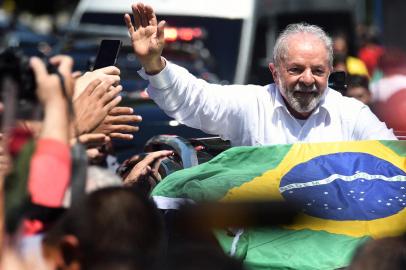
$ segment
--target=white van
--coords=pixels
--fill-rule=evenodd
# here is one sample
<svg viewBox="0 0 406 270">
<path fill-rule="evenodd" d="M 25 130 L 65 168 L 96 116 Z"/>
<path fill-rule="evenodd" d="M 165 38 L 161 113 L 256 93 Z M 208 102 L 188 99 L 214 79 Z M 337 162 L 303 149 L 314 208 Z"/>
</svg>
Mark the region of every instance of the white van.
<svg viewBox="0 0 406 270">
<path fill-rule="evenodd" d="M 173 39 L 168 42 L 168 49 L 163 53 L 167 58 L 192 69 L 197 66 L 204 66 L 203 70 L 207 70 L 207 77 L 215 75 L 221 83 L 233 83 L 242 84 L 249 83 L 266 84 L 272 79 L 267 69 L 268 63 L 272 56 L 272 49 L 277 35 L 288 23 L 303 21 L 320 25 L 330 32 L 340 30 L 348 33 L 352 38 L 355 13 L 361 1 L 353 0 L 263 0 L 204 0 L 200 1 L 180 0 L 144 0 L 143 3 L 151 5 L 155 10 L 160 20 L 165 19 L 170 27 L 166 36 Z M 81 0 L 73 16 L 70 27 L 73 31 L 88 35 L 109 36 L 118 36 L 128 43 L 127 33 L 122 14 L 131 12 L 131 5 L 136 1 L 132 0 Z M 176 52 L 176 48 L 182 48 L 183 52 Z M 190 62 L 197 59 L 203 60 L 199 61 Z"/>
</svg>

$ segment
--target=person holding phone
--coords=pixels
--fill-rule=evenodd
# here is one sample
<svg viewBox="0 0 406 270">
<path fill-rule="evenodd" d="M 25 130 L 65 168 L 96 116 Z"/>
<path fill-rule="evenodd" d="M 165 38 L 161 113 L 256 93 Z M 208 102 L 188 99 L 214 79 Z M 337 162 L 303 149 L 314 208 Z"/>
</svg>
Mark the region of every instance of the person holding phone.
<svg viewBox="0 0 406 270">
<path fill-rule="evenodd" d="M 109 66 L 113 66 L 115 65 L 118 58 L 119 52 L 121 48 L 122 44 L 121 40 L 117 40 L 105 39 L 101 41 L 97 54 L 93 67 L 93 70 L 95 70 Z"/>
<path fill-rule="evenodd" d="M 336 91 L 328 87 L 328 78 L 332 70 L 333 55 L 332 40 L 320 27 L 303 23 L 290 25 L 278 36 L 273 53 L 273 62 L 269 63 L 270 74 L 274 79 L 275 83 L 264 86 L 248 85 L 222 85 L 210 84 L 203 80 L 196 78 L 185 69 L 174 64 L 161 57 L 165 43 L 164 34 L 165 21 L 158 22 L 153 7 L 139 3 L 132 5 L 134 23 L 129 14 L 125 14 L 124 19 L 130 35 L 134 53 L 144 67 L 139 74 L 149 81 L 148 94 L 168 115 L 189 126 L 200 129 L 209 134 L 218 134 L 224 139 L 230 140 L 233 146 L 246 145 L 264 145 L 293 143 L 301 141 L 308 142 L 363 140 L 378 139 L 397 140 L 392 131 L 373 114 L 367 106 L 358 101 L 344 97 Z"/>
<path fill-rule="evenodd" d="M 135 124 L 142 121 L 142 117 L 138 115 L 133 115 L 133 109 L 130 107 L 124 107 L 118 106 L 122 99 L 119 94 L 122 90 L 122 86 L 119 85 L 120 79 L 120 70 L 115 66 L 122 43 L 120 40 L 102 40 L 100 44 L 92 71 L 87 72 L 81 76 L 76 80 L 74 93 L 73 97 L 76 114 L 76 124 L 79 135 L 92 133 L 101 135 L 105 133 L 104 142 L 109 142 L 111 138 L 129 140 L 133 139 L 132 133 L 137 132 L 139 129 Z M 100 135 L 94 139 L 100 141 Z M 88 135 L 85 139 L 89 139 Z"/>
</svg>

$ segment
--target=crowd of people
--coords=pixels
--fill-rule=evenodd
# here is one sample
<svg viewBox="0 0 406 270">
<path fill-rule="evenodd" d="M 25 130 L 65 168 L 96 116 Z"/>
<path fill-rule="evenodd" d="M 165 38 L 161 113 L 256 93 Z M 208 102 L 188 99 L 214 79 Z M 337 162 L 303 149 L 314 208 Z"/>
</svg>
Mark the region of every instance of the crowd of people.
<svg viewBox="0 0 406 270">
<path fill-rule="evenodd" d="M 335 71 L 343 71 L 347 73 L 346 88 L 343 93 L 345 96 L 354 97 L 370 107 L 373 112 L 383 121 L 398 134 L 402 135 L 406 129 L 406 123 L 398 116 L 402 114 L 402 110 L 404 102 L 403 91 L 406 85 L 404 80 L 406 69 L 406 54 L 401 48 L 395 47 L 385 47 L 378 42 L 377 35 L 372 30 L 368 31 L 362 28 L 359 39 L 360 47 L 358 51 L 355 55 L 349 55 L 348 40 L 346 36 L 342 34 L 338 34 L 333 37 L 334 62 L 333 66 Z"/>
<path fill-rule="evenodd" d="M 175 217 L 159 210 L 149 196 L 149 192 L 161 179 L 158 170 L 161 161 L 174 153 L 170 150 L 153 152 L 145 156 L 135 156 L 124 162 L 122 166 L 130 169 L 118 174 L 91 164 L 98 164 L 108 153 L 112 139 L 132 140 L 142 116 L 134 115 L 132 108 L 121 106 L 120 68 L 111 66 L 80 74 L 72 71 L 73 61 L 69 56 L 55 56 L 49 61 L 56 69 L 49 74 L 45 63 L 37 57 L 29 61 L 36 80 L 36 94 L 43 116 L 41 120 L 23 119 L 16 117 L 20 108 L 16 103 L 18 87 L 12 76 L 4 76 L 2 87 L 4 96 L 1 108 L 3 117 L 0 154 L 1 200 L 0 211 L 3 225 L 1 233 L 1 269 L 244 269 L 243 262 L 225 254 L 210 231 L 179 230 L 176 226 Z M 397 140 L 394 131 L 406 130 L 405 120 L 401 118 L 406 86 L 406 55 L 398 49 L 384 49 L 378 45 L 364 44 L 358 58 L 349 55 L 345 36 L 329 37 L 320 27 L 303 23 L 289 25 L 277 39 L 269 69 L 276 83 L 265 86 L 222 85 L 210 84 L 193 76 L 187 70 L 168 61 L 163 57 L 165 21 L 158 21 L 153 8 L 139 3 L 132 5 L 133 16 L 126 14 L 123 19 L 127 25 L 135 55 L 143 66 L 139 73 L 144 79 L 149 80 L 148 94 L 168 115 L 185 124 L 230 141 L 232 146 L 247 146 L 332 141 L 367 140 Z M 357 252 L 349 269 L 402 269 L 406 266 L 405 239 L 400 237 L 369 241 Z M 332 71 L 348 72 L 344 96 L 328 87 L 328 78 Z"/>
</svg>

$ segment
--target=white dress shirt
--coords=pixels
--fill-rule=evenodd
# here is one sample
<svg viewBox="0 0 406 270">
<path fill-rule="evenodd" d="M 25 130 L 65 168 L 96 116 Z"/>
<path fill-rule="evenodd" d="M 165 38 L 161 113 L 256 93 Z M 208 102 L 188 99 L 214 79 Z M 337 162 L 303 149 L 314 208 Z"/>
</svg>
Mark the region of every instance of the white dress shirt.
<svg viewBox="0 0 406 270">
<path fill-rule="evenodd" d="M 301 123 L 290 114 L 275 84 L 265 86 L 247 85 L 225 85 L 210 84 L 202 80 L 196 78 L 185 69 L 167 61 L 166 67 L 157 75 L 149 76 L 142 69 L 139 73 L 142 77 L 150 81 L 147 91 L 150 97 L 171 117 L 191 127 L 200 129 L 207 133 L 221 136 L 223 139 L 230 140 L 233 146 L 285 144 L 300 142 L 317 142 L 379 139 L 397 140 L 392 131 L 388 129 L 384 123 L 380 122 L 367 106 L 352 98 L 344 97 L 339 93 L 331 89 L 326 89 L 320 104 L 305 122 Z"/>
</svg>

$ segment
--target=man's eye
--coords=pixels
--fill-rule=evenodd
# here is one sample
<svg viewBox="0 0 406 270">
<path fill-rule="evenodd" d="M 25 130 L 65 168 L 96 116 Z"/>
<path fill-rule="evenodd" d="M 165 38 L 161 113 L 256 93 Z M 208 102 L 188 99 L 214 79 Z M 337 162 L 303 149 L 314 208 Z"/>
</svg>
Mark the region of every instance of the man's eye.
<svg viewBox="0 0 406 270">
<path fill-rule="evenodd" d="M 289 73 L 294 74 L 299 74 L 300 73 L 300 69 L 298 68 L 289 68 L 288 71 Z"/>
<path fill-rule="evenodd" d="M 325 73 L 326 72 L 322 69 L 318 69 L 314 71 L 313 70 L 313 74 L 320 76 L 324 75 Z"/>
</svg>

